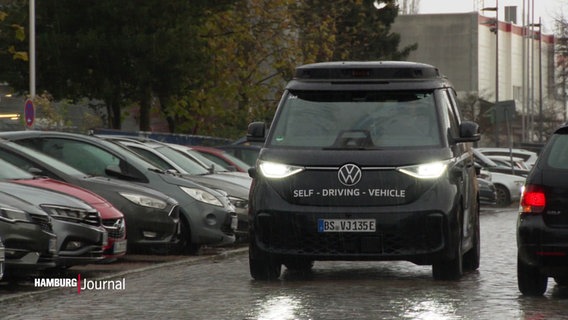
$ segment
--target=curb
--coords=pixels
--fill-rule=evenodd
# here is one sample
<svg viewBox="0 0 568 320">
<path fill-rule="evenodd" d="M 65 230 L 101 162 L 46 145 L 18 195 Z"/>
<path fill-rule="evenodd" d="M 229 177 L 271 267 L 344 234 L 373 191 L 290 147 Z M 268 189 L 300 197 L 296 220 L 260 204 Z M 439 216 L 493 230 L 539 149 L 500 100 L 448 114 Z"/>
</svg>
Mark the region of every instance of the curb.
<svg viewBox="0 0 568 320">
<path fill-rule="evenodd" d="M 125 271 L 123 271 L 95 278 L 93 280 L 108 280 L 126 275 L 140 273 L 166 267 L 185 265 L 193 265 L 208 261 L 215 262 L 227 259 L 248 252 L 248 246 L 243 247 L 225 251 L 214 255 L 204 256 L 194 256 L 175 261 L 160 263 L 153 265 Z M 47 289 L 30 292 L 26 292 L 12 295 L 8 297 L 0 297 L 0 303 L 8 301 L 13 301 L 45 294 L 52 292 L 68 289 L 70 288 L 47 288 Z"/>
</svg>

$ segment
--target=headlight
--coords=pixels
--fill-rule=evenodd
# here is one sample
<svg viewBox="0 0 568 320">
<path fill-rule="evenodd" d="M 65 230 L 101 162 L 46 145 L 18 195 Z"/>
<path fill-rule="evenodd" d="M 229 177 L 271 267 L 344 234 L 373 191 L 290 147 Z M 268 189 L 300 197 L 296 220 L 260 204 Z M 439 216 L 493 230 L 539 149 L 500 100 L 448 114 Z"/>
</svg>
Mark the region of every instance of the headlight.
<svg viewBox="0 0 568 320">
<path fill-rule="evenodd" d="M 435 179 L 440 177 L 445 171 L 447 167 L 447 162 L 435 162 L 431 163 L 425 164 L 403 167 L 397 168 L 397 170 L 404 173 L 419 179 Z"/>
<path fill-rule="evenodd" d="M 235 206 L 236 208 L 245 209 L 248 207 L 248 200 L 232 196 L 229 196 L 228 198 L 231 204 Z"/>
<path fill-rule="evenodd" d="M 196 200 L 202 202 L 216 206 L 223 207 L 223 203 L 216 197 L 212 194 L 204 190 L 185 187 L 180 186 L 181 189 L 190 196 Z"/>
<path fill-rule="evenodd" d="M 143 195 L 135 194 L 131 193 L 119 192 L 120 195 L 132 202 L 136 204 L 141 206 L 160 209 L 164 209 L 167 207 L 167 203 L 164 201 L 154 198 Z"/>
<path fill-rule="evenodd" d="M 260 161 L 259 165 L 261 173 L 268 178 L 284 178 L 295 174 L 300 172 L 304 170 L 304 167 L 283 164 L 271 162 L 264 161 Z"/>
<path fill-rule="evenodd" d="M 74 222 L 81 222 L 93 225 L 101 225 L 101 219 L 98 211 L 94 210 L 90 211 L 79 208 L 61 206 L 57 205 L 41 205 L 42 209 L 44 209 L 52 218 L 62 220 Z"/>
<path fill-rule="evenodd" d="M 12 222 L 19 221 L 31 221 L 31 219 L 29 215 L 25 212 L 20 210 L 8 208 L 0 208 L 0 218 L 3 218 Z"/>
</svg>

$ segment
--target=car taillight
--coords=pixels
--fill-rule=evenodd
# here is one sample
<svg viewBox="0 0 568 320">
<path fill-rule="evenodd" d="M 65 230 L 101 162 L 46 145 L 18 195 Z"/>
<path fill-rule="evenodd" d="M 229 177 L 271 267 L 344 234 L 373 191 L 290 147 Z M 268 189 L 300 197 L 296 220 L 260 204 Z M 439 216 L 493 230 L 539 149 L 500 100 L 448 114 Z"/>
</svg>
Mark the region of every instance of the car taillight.
<svg viewBox="0 0 568 320">
<path fill-rule="evenodd" d="M 542 213 L 546 204 L 546 196 L 543 187 L 536 185 L 526 185 L 523 190 L 521 201 L 521 213 Z"/>
</svg>

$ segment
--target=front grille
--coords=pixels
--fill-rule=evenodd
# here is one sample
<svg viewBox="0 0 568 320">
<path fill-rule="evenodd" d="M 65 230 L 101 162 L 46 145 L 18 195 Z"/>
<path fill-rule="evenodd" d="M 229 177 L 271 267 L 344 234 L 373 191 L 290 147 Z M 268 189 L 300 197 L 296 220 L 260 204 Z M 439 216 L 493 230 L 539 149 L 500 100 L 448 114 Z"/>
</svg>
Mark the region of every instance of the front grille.
<svg viewBox="0 0 568 320">
<path fill-rule="evenodd" d="M 51 222 L 49 216 L 43 215 L 39 215 L 30 213 L 33 222 L 39 226 L 41 230 L 52 233 L 53 231 Z"/>
<path fill-rule="evenodd" d="M 443 219 L 441 215 L 424 215 L 419 218 L 396 225 L 385 225 L 378 221 L 377 231 L 373 233 L 351 233 L 347 232 L 317 233 L 317 222 L 313 219 L 302 215 L 288 214 L 281 215 L 275 214 L 258 217 L 257 237 L 269 250 L 276 253 L 287 254 L 330 256 L 336 255 L 353 256 L 364 254 L 372 254 L 378 256 L 403 256 L 432 253 L 439 250 L 444 246 L 443 231 Z"/>
<path fill-rule="evenodd" d="M 107 231 L 108 235 L 109 238 L 113 238 L 118 239 L 124 238 L 126 232 L 124 220 L 123 218 L 119 218 L 117 219 L 104 219 L 103 218 L 102 223 L 104 227 Z"/>
</svg>

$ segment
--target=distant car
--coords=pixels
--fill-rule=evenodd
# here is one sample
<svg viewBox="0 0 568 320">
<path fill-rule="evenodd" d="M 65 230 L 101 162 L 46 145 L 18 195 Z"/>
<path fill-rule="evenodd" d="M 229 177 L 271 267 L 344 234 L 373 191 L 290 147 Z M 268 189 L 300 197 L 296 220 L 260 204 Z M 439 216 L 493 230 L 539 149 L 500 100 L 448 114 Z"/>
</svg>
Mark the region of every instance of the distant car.
<svg viewBox="0 0 568 320">
<path fill-rule="evenodd" d="M 532 296 L 540 296 L 546 292 L 548 284 L 548 278 L 552 276 L 557 284 L 564 286 L 568 285 L 568 125 L 564 125 L 556 130 L 548 140 L 526 180 L 523 191 L 517 223 L 517 277 L 519 290 L 523 295 Z"/>
<path fill-rule="evenodd" d="M 516 157 L 505 156 L 493 155 L 486 156 L 499 165 L 507 167 L 512 167 L 515 169 L 517 169 L 529 171 L 530 167 L 526 164 L 522 158 Z"/>
<path fill-rule="evenodd" d="M 259 154 L 261 149 L 261 144 L 255 144 L 247 142 L 248 143 L 237 144 L 223 145 L 215 147 L 223 150 L 237 158 L 240 159 L 249 165 L 249 166 L 254 167 Z"/>
<path fill-rule="evenodd" d="M 479 189 L 480 204 L 485 205 L 495 205 L 497 202 L 497 196 L 496 189 L 494 185 L 491 181 L 480 178 L 477 179 L 478 183 Z"/>
<path fill-rule="evenodd" d="M 234 207 L 230 202 L 226 195 L 159 168 L 143 159 L 128 149 L 118 144 L 96 137 L 79 134 L 51 131 L 41 131 L 28 130 L 20 131 L 0 132 L 0 137 L 4 138 L 40 151 L 66 163 L 87 174 L 118 179 L 134 183 L 157 190 L 172 197 L 179 203 L 180 221 L 180 240 L 176 249 L 189 254 L 196 254 L 202 245 L 224 245 L 234 243 L 238 219 Z M 156 234 L 148 234 L 155 236 L 160 236 Z"/>
<path fill-rule="evenodd" d="M 521 158 L 529 166 L 529 170 L 533 166 L 538 158 L 538 154 L 535 152 L 523 149 L 515 148 L 511 148 L 485 147 L 475 148 L 485 155 L 490 156 L 488 155 L 511 156 Z"/>
<path fill-rule="evenodd" d="M 2 239 L 3 245 L 0 245 L 0 274 L 1 276 L 6 268 L 6 275 L 10 274 L 15 276 L 22 275 L 35 271 L 54 268 L 56 266 L 57 252 L 57 237 L 53 230 L 51 221 L 48 214 L 30 203 L 4 192 L 0 192 L 0 235 Z"/>
<path fill-rule="evenodd" d="M 525 177 L 528 175 L 529 170 L 523 169 L 518 169 L 512 168 L 508 165 L 500 165 L 496 163 L 487 156 L 477 149 L 473 147 L 473 151 L 475 159 L 475 163 L 487 170 L 491 172 L 496 172 L 505 174 L 514 175 Z"/>
<path fill-rule="evenodd" d="M 179 237 L 179 209 L 177 201 L 161 192 L 136 184 L 106 177 L 89 176 L 66 164 L 45 154 L 9 141 L 0 139 L 0 158 L 28 172 L 73 184 L 89 190 L 101 196 L 122 212 L 126 220 L 126 230 L 124 230 L 122 221 L 118 218 L 103 217 L 103 223 L 109 235 L 109 243 L 105 250 L 105 255 L 111 255 L 124 249 L 122 243 L 118 243 L 115 247 L 113 238 L 122 239 L 126 233 L 128 251 L 162 252 L 169 247 L 175 246 Z"/>
<path fill-rule="evenodd" d="M 236 157 L 231 154 L 226 150 L 221 149 L 212 147 L 200 146 L 187 146 L 190 148 L 200 153 L 204 156 L 221 166 L 227 168 L 234 168 L 234 170 L 241 172 L 248 172 L 248 169 L 252 167 L 251 165 Z"/>
<path fill-rule="evenodd" d="M 58 192 L 6 181 L 11 179 L 10 174 L 2 174 L 2 182 L 0 182 L 0 191 L 30 203 L 46 212 L 50 215 L 54 232 L 57 236 L 57 243 L 58 255 L 56 266 L 63 267 L 100 262 L 104 259 L 103 248 L 107 243 L 108 234 L 102 226 L 100 215 L 94 208 L 81 200 Z"/>
</svg>

